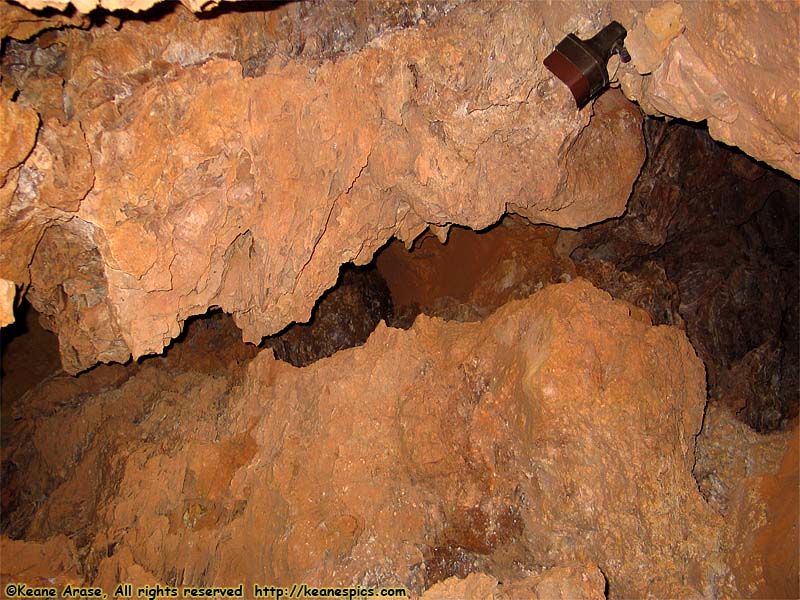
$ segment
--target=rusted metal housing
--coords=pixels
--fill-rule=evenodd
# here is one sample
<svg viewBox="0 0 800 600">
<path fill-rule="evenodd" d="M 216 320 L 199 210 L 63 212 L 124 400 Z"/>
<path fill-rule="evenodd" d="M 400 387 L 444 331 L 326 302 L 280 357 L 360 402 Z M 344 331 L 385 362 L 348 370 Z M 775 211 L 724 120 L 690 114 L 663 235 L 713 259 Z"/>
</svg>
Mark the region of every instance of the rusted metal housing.
<svg viewBox="0 0 800 600">
<path fill-rule="evenodd" d="M 624 47 L 624 40 L 627 34 L 626 29 L 616 21 L 612 21 L 590 40 L 582 40 L 573 34 L 567 35 L 544 61 L 544 66 L 567 85 L 575 98 L 578 109 L 582 109 L 585 105 L 608 87 L 609 79 L 607 68 L 608 61 L 613 54 L 619 53 L 622 62 L 628 62 L 630 57 Z"/>
</svg>

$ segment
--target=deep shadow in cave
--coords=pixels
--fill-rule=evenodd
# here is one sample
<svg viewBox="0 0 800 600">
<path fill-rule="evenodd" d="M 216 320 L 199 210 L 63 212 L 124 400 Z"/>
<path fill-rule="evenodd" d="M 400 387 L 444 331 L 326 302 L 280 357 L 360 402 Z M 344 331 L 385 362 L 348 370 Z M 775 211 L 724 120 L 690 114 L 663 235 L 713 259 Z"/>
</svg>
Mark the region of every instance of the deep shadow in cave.
<svg viewBox="0 0 800 600">
<path fill-rule="evenodd" d="M 39 322 L 38 313 L 32 308 L 27 300 L 23 300 L 15 310 L 16 322 L 0 330 L 0 397 L 2 397 L 2 407 L 6 409 L 27 391 L 48 376 L 61 370 L 57 338 L 55 334 L 44 329 Z"/>
<path fill-rule="evenodd" d="M 581 230 L 571 242 L 580 273 L 611 293 L 648 309 L 656 323 L 682 324 L 695 349 L 706 365 L 710 397 L 722 401 L 736 411 L 740 418 L 760 432 L 783 428 L 798 415 L 798 281 L 798 242 L 800 198 L 797 181 L 711 139 L 704 128 L 648 119 L 644 127 L 649 155 L 623 217 Z"/>
<path fill-rule="evenodd" d="M 358 267 L 348 264 L 341 267 L 337 283 L 320 297 L 312 311 L 310 322 L 290 325 L 285 330 L 267 338 L 262 343 L 262 347 L 270 348 L 276 357 L 299 367 L 305 366 L 343 349 L 362 345 L 381 320 L 390 324 L 393 319 L 393 307 L 390 292 L 385 282 L 374 266 Z"/>
<path fill-rule="evenodd" d="M 480 320 L 508 301 L 526 297 L 549 284 L 570 281 L 576 274 L 574 265 L 561 250 L 558 241 L 560 229 L 554 227 L 531 224 L 521 217 L 507 214 L 499 223 L 479 233 L 459 226 L 451 227 L 442 241 L 429 231 L 416 240 L 410 250 L 397 240 L 392 241 L 376 257 L 377 267 L 388 283 L 395 306 L 395 326 L 408 328 L 419 313 L 450 320 L 465 321 Z"/>
</svg>

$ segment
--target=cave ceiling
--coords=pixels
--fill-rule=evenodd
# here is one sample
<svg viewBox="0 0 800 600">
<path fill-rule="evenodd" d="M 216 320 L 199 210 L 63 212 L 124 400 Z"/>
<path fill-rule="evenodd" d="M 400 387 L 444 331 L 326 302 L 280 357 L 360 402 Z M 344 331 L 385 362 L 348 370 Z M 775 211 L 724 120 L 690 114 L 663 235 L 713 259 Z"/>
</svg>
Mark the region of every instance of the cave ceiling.
<svg viewBox="0 0 800 600">
<path fill-rule="evenodd" d="M 366 264 L 393 236 L 409 245 L 428 228 L 444 237 L 452 224 L 482 230 L 510 211 L 535 222 L 575 229 L 621 215 L 644 161 L 643 114 L 707 123 L 710 135 L 795 178 L 800 174 L 799 10 L 793 2 L 683 2 L 511 2 L 289 3 L 262 10 L 230 3 L 219 6 L 188 0 L 182 6 L 133 0 L 64 2 L 35 0 L 0 4 L 0 32 L 3 36 L 0 99 L 0 322 L 11 322 L 15 299 L 24 293 L 59 337 L 63 367 L 72 374 L 95 365 L 160 352 L 181 330 L 185 319 L 217 307 L 233 316 L 246 341 L 257 342 L 294 321 L 307 320 L 318 297 L 335 282 L 342 263 Z M 588 38 L 613 18 L 627 27 L 630 64 L 609 63 L 617 86 L 580 113 L 569 91 L 541 63 L 567 32 Z"/>
</svg>

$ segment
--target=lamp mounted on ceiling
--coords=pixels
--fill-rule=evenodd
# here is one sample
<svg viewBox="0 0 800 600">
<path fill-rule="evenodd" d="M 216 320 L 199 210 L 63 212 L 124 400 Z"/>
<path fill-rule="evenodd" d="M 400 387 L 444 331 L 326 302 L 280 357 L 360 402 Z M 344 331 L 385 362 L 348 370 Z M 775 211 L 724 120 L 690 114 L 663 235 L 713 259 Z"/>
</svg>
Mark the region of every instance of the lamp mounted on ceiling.
<svg viewBox="0 0 800 600">
<path fill-rule="evenodd" d="M 619 54 L 621 62 L 627 63 L 632 59 L 623 45 L 628 31 L 617 21 L 612 21 L 593 37 L 588 40 L 582 40 L 573 34 L 567 35 L 544 61 L 544 66 L 569 87 L 576 101 L 578 109 L 582 109 L 587 103 L 605 90 L 609 84 L 607 64 L 612 55 Z"/>
</svg>

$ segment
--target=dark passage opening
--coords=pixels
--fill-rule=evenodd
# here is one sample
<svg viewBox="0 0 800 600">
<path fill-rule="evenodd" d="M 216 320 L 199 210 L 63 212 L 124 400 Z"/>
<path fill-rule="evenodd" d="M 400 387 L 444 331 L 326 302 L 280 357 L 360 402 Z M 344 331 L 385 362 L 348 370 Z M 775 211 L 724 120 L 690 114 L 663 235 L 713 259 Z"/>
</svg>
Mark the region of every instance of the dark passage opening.
<svg viewBox="0 0 800 600">
<path fill-rule="evenodd" d="M 46 377 L 61 370 L 57 335 L 43 328 L 39 321 L 39 315 L 31 306 L 28 301 L 24 299 L 15 311 L 16 321 L 0 331 L 0 396 L 2 396 L 2 408 L 6 409 L 29 389 L 33 387 Z"/>
<path fill-rule="evenodd" d="M 305 366 L 343 349 L 362 345 L 381 320 L 391 324 L 393 320 L 393 305 L 389 289 L 375 266 L 357 267 L 351 264 L 341 266 L 338 282 L 318 300 L 308 323 L 290 325 L 283 331 L 262 341 L 262 347 L 271 348 L 277 358 L 299 367 Z"/>
</svg>

